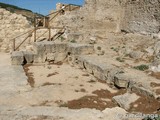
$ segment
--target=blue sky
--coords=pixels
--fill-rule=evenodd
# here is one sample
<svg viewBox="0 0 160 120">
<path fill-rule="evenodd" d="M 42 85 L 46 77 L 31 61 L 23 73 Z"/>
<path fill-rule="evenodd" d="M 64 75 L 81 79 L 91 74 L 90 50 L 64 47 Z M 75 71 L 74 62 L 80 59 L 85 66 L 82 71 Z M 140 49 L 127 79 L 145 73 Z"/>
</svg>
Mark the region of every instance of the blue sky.
<svg viewBox="0 0 160 120">
<path fill-rule="evenodd" d="M 6 3 L 18 6 L 19 7 L 25 8 L 33 11 L 34 12 L 40 13 L 46 15 L 48 14 L 50 10 L 55 9 L 56 3 L 61 2 L 59 3 L 73 4 L 82 5 L 84 4 L 84 0 L 0 0 L 0 2 L 5 3 Z"/>
</svg>

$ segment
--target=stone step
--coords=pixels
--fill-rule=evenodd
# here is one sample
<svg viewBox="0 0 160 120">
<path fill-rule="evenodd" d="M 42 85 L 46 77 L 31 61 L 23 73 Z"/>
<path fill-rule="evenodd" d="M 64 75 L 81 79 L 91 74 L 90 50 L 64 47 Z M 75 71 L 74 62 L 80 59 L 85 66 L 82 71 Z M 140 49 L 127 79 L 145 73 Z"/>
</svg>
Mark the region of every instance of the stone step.
<svg viewBox="0 0 160 120">
<path fill-rule="evenodd" d="M 156 90 L 151 85 L 151 83 L 155 83 L 160 84 L 160 81 L 157 79 L 147 75 L 146 73 L 142 72 L 140 74 L 140 71 L 133 69 L 123 69 L 119 67 L 112 64 L 113 61 L 109 61 L 105 62 L 102 60 L 97 60 L 96 56 L 94 55 L 83 55 L 77 57 L 73 64 L 74 64 L 92 74 L 97 78 L 101 80 L 107 81 L 107 83 L 111 83 L 115 85 L 116 87 L 121 88 L 130 89 L 134 91 L 138 92 L 144 95 L 158 99 L 160 98 L 160 92 L 156 92 Z"/>
<path fill-rule="evenodd" d="M 46 61 L 52 61 L 56 62 L 63 61 L 67 58 L 68 55 L 85 55 L 94 53 L 94 46 L 86 44 L 69 43 L 65 43 L 57 42 L 56 43 L 52 41 L 41 41 L 43 42 L 38 42 L 34 43 L 33 48 L 34 52 L 32 51 L 27 52 L 23 51 L 16 51 L 12 52 L 11 59 L 12 57 L 12 64 L 15 65 L 21 65 L 25 62 L 30 63 L 34 62 L 35 63 L 44 63 Z"/>
<path fill-rule="evenodd" d="M 76 63 L 74 64 L 78 65 L 81 68 L 85 68 L 86 70 L 87 71 L 92 74 L 96 77 L 101 80 L 106 80 L 108 82 L 113 82 L 113 79 L 116 74 L 123 73 L 123 69 L 113 66 L 108 60 L 108 63 L 104 63 L 96 59 L 96 56 L 90 55 L 83 55 L 78 57 Z"/>
</svg>

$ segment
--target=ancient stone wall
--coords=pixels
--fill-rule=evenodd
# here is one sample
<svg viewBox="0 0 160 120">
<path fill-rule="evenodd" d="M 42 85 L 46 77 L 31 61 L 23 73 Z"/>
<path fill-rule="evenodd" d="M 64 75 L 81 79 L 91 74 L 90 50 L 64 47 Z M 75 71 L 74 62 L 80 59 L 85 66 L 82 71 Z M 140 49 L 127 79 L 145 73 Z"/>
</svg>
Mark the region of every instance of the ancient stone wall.
<svg viewBox="0 0 160 120">
<path fill-rule="evenodd" d="M 103 31 L 114 32 L 118 32 L 122 30 L 129 32 L 138 33 L 158 33 L 160 29 L 160 1 L 158 0 L 104 0 L 85 0 L 85 4 L 80 10 L 69 13 L 58 18 L 57 21 L 53 21 L 58 23 L 58 25 L 63 25 L 68 26 L 77 30 L 83 29 L 82 31 L 86 30 L 93 31 Z"/>
<path fill-rule="evenodd" d="M 123 18 L 121 24 L 121 29 L 125 30 L 129 32 L 133 32 L 148 33 L 155 33 L 159 32 L 160 28 L 160 1 L 158 0 L 127 0 L 127 2 L 122 5 L 122 6 L 124 10 L 124 15 L 122 16 Z"/>
<path fill-rule="evenodd" d="M 17 36 L 21 34 L 30 30 L 31 28 L 31 26 L 29 22 L 26 18 L 26 17 L 21 16 L 23 15 L 18 15 L 14 13 L 12 13 L 4 9 L 0 8 L 0 52 L 9 52 L 11 50 L 12 46 L 12 39 Z M 22 38 L 18 38 L 17 40 L 19 43 L 22 39 Z M 23 39 L 24 39 L 25 36 L 23 36 Z"/>
</svg>

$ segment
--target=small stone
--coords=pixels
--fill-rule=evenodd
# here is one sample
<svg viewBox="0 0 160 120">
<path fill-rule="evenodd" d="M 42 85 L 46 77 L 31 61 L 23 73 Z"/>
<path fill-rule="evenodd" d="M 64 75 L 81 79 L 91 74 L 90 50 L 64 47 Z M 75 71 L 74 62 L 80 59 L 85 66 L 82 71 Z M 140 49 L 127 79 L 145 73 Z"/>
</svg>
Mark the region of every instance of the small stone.
<svg viewBox="0 0 160 120">
<path fill-rule="evenodd" d="M 134 59 L 138 59 L 143 57 L 142 56 L 145 54 L 143 52 L 137 51 L 133 51 L 130 53 L 130 57 Z"/>
</svg>

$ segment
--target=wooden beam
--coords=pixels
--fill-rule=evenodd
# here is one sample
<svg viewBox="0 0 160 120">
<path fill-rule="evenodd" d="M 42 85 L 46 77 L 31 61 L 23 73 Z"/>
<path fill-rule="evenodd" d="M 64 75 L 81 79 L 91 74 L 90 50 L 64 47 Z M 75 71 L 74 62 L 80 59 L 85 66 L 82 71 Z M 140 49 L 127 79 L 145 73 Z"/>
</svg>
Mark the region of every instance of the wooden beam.
<svg viewBox="0 0 160 120">
<path fill-rule="evenodd" d="M 15 39 L 13 39 L 13 51 L 15 51 Z"/>
<path fill-rule="evenodd" d="M 36 42 L 36 16 L 34 16 L 34 42 Z"/>
<path fill-rule="evenodd" d="M 49 28 L 49 41 L 51 41 L 51 28 L 49 26 L 48 30 Z"/>
</svg>

